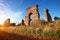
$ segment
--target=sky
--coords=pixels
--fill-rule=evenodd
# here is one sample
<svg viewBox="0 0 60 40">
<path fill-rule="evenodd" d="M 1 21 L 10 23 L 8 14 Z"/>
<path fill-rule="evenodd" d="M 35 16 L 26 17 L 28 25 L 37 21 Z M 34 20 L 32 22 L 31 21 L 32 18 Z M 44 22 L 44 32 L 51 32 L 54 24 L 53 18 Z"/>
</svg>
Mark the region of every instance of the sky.
<svg viewBox="0 0 60 40">
<path fill-rule="evenodd" d="M 25 18 L 26 14 L 26 9 L 34 5 L 38 4 L 39 8 L 38 6 L 40 17 L 40 19 L 44 19 L 44 8 L 47 8 L 49 10 L 50 16 L 51 14 L 53 21 L 55 16 L 60 17 L 60 0 L 0 0 L 0 24 L 3 24 L 4 23 L 4 19 L 5 20 L 8 18 L 10 18 L 11 22 L 16 23 L 17 24 L 21 22 L 21 20 Z"/>
</svg>

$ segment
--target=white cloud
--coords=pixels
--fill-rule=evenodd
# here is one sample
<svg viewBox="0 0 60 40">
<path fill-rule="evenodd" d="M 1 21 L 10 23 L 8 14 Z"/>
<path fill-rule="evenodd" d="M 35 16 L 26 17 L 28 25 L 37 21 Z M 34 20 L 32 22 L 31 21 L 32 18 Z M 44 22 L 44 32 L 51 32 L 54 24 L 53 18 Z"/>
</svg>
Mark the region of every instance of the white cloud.
<svg viewBox="0 0 60 40">
<path fill-rule="evenodd" d="M 12 11 L 8 5 L 4 4 L 2 0 L 0 0 L 0 24 L 3 24 L 4 20 L 6 20 L 8 18 L 12 19 L 11 20 L 11 22 L 19 23 L 21 21 L 22 17 L 22 12 L 19 11 L 17 12 Z"/>
</svg>

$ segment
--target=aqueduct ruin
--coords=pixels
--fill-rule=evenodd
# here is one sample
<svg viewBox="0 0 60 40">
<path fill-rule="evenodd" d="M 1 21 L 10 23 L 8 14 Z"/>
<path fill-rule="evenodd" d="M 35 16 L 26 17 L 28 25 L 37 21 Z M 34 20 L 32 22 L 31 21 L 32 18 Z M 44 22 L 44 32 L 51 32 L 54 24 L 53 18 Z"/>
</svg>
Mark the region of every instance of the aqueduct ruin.
<svg viewBox="0 0 60 40">
<path fill-rule="evenodd" d="M 26 10 L 26 14 L 24 23 L 27 25 L 30 25 L 31 20 L 33 24 L 37 23 L 40 19 L 40 16 L 38 10 L 38 5 L 35 5 L 31 7 Z M 32 15 L 32 18 L 29 17 Z"/>
<path fill-rule="evenodd" d="M 40 17 L 38 9 L 38 5 L 34 5 L 34 6 L 27 8 L 26 13 L 25 20 L 22 20 L 21 24 L 24 25 L 30 25 L 30 23 L 36 24 L 40 21 Z M 45 21 L 45 22 L 49 22 L 52 21 L 51 14 L 50 16 L 49 12 L 47 8 L 44 8 Z M 5 19 L 4 26 L 13 25 L 14 25 L 14 23 L 10 23 L 10 19 L 7 19 L 6 21 Z M 32 18 L 30 17 L 32 14 Z"/>
</svg>

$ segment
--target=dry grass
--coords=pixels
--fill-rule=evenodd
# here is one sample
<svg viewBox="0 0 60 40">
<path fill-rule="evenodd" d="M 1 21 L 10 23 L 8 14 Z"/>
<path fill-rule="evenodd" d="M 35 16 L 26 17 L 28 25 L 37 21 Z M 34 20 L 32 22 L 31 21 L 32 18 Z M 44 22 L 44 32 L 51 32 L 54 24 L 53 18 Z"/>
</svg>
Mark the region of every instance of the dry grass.
<svg viewBox="0 0 60 40">
<path fill-rule="evenodd" d="M 32 37 L 37 38 L 43 37 L 43 39 L 48 38 L 46 39 L 55 38 L 60 38 L 60 29 L 58 28 L 57 27 L 56 23 L 55 22 L 53 23 L 49 23 L 39 24 L 37 28 L 36 25 L 26 26 L 27 25 L 16 26 L 4 27 L 0 27 L 0 30 L 10 33 L 16 34 L 18 35 L 22 35 L 32 38 L 30 37 L 34 38 Z M 60 27 L 59 25 L 58 27 Z"/>
</svg>

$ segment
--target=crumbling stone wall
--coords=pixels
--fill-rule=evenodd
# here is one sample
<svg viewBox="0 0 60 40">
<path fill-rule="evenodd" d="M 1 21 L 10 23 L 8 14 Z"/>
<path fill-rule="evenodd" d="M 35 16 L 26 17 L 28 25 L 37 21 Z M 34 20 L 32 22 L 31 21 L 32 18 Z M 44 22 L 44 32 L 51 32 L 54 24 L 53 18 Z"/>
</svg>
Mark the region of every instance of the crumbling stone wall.
<svg viewBox="0 0 60 40">
<path fill-rule="evenodd" d="M 50 13 L 49 15 L 49 10 L 46 8 L 44 8 L 44 9 L 45 21 L 47 22 L 51 22 L 52 20 Z"/>
<path fill-rule="evenodd" d="M 24 23 L 26 24 L 24 25 L 30 25 L 31 20 L 34 25 L 36 22 L 36 25 L 39 20 L 40 20 L 40 16 L 38 10 L 38 5 L 35 5 L 31 7 L 26 10 L 26 14 Z M 30 17 L 32 14 L 32 20 Z"/>
<path fill-rule="evenodd" d="M 10 23 L 10 26 L 16 26 L 16 24 L 14 23 Z"/>
<path fill-rule="evenodd" d="M 4 21 L 4 26 L 7 26 L 5 27 L 10 26 L 10 19 L 8 17 L 8 19 Z"/>
</svg>

